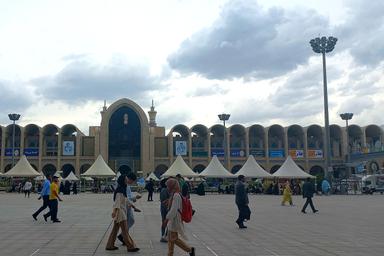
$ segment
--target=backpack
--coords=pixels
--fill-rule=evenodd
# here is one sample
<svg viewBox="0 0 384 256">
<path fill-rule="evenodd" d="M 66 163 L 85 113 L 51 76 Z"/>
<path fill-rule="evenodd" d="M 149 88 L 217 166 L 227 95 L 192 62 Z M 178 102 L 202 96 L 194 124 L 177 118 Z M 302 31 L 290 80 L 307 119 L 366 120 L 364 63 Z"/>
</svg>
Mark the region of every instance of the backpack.
<svg viewBox="0 0 384 256">
<path fill-rule="evenodd" d="M 181 216 L 181 218 L 183 222 L 187 223 L 191 222 L 192 218 L 192 205 L 190 199 L 187 197 L 185 197 L 180 194 L 180 195 L 182 199 L 182 207 L 181 212 L 179 209 Z"/>
</svg>

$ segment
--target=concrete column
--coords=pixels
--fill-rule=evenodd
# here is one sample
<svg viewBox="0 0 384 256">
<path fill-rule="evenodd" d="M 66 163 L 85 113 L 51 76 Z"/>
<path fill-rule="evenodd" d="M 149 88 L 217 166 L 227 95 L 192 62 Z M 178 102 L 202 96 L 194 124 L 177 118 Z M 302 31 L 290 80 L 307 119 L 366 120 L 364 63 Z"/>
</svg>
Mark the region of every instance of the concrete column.
<svg viewBox="0 0 384 256">
<path fill-rule="evenodd" d="M 4 163 L 5 147 L 5 137 L 6 139 L 5 132 L 5 128 L 4 128 L 0 126 L 1 134 L 2 138 L 1 136 L 1 143 L 0 148 L 1 146 L 0 163 L 0 173 L 3 173 L 4 172 L 4 168 L 5 164 Z"/>
<path fill-rule="evenodd" d="M 24 128 L 22 127 L 20 127 L 20 145 L 19 160 L 20 158 L 24 153 L 24 143 L 25 135 Z M 16 165 L 16 160 L 15 163 Z"/>
<path fill-rule="evenodd" d="M 303 128 L 304 132 L 304 149 L 305 165 L 305 169 L 308 170 L 309 166 L 309 161 L 308 156 L 309 156 L 308 152 L 308 148 L 307 133 L 307 128 Z"/>
<path fill-rule="evenodd" d="M 61 164 L 62 152 L 62 138 L 61 129 L 59 129 L 58 132 L 58 148 L 57 165 L 57 170 L 58 172 L 61 168 Z"/>
<path fill-rule="evenodd" d="M 75 166 L 75 175 L 79 176 L 80 174 L 80 158 L 82 154 L 81 150 L 82 136 L 78 134 L 77 133 L 76 140 L 76 152 L 75 157 L 76 155 Z"/>
<path fill-rule="evenodd" d="M 289 154 L 288 149 L 288 135 L 287 133 L 288 129 L 286 126 L 284 129 L 284 149 L 285 153 L 284 154 L 286 158 Z"/>
<path fill-rule="evenodd" d="M 271 166 L 270 167 L 269 151 L 269 146 L 268 133 L 268 129 L 270 128 L 264 128 L 264 140 L 265 146 L 264 144 L 265 151 L 266 167 L 265 167 L 269 173 Z"/>
<path fill-rule="evenodd" d="M 246 129 L 245 136 L 245 145 L 246 143 L 245 147 L 246 151 L 245 153 L 245 156 L 248 157 L 250 152 L 249 147 L 249 129 Z"/>
<path fill-rule="evenodd" d="M 188 160 L 189 164 L 188 164 L 192 170 L 192 143 L 191 132 L 189 133 L 188 142 Z"/>
<path fill-rule="evenodd" d="M 170 160 L 170 164 L 172 164 L 174 160 L 173 147 L 173 137 L 171 132 L 168 136 L 168 155 Z"/>
<path fill-rule="evenodd" d="M 211 160 L 211 139 L 210 130 L 208 130 L 207 139 L 207 144 L 208 142 L 207 149 L 208 153 L 207 151 L 208 156 L 207 154 L 208 160 L 208 164 Z"/>
<path fill-rule="evenodd" d="M 43 133 L 42 129 L 39 129 L 39 146 L 38 163 L 38 168 L 39 172 L 42 172 L 42 159 L 44 148 L 45 148 L 43 144 L 44 143 L 43 140 Z"/>
</svg>

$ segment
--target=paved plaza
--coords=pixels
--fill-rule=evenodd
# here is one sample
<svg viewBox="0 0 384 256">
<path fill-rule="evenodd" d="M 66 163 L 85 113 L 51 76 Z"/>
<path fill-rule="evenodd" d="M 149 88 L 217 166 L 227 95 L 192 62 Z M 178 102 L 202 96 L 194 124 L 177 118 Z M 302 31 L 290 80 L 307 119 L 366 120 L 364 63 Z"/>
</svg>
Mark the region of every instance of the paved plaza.
<svg viewBox="0 0 384 256">
<path fill-rule="evenodd" d="M 299 212 L 304 200 L 300 197 L 294 197 L 295 206 L 280 206 L 281 196 L 250 195 L 250 204 L 252 212 L 251 221 L 246 223 L 248 229 L 240 230 L 235 223 L 237 211 L 233 203 L 235 196 L 214 194 L 200 197 L 193 194 L 192 202 L 197 211 L 191 224 L 187 224 L 189 243 L 196 248 L 197 255 L 205 256 L 256 255 L 284 256 L 293 255 L 384 255 L 384 195 L 316 196 L 314 202 L 320 213 L 314 214 L 308 209 L 306 215 Z M 131 231 L 133 238 L 141 249 L 139 253 L 129 253 L 117 242 L 119 250 L 111 252 L 104 249 L 110 231 L 111 217 L 111 194 L 83 194 L 72 196 L 63 196 L 64 200 L 59 206 L 59 217 L 63 223 L 54 224 L 50 222 L 46 223 L 40 214 L 38 221 L 34 221 L 30 215 L 42 204 L 37 199 L 37 195 L 33 194 L 29 200 L 22 194 L 14 194 L 0 193 L 0 255 L 34 256 L 41 255 L 120 255 L 132 254 L 141 255 L 167 255 L 167 244 L 160 243 L 160 220 L 158 194 L 154 196 L 155 202 L 147 202 L 144 197 L 136 204 L 143 212 L 136 214 L 136 224 Z M 188 255 L 177 249 L 175 255 Z"/>
</svg>

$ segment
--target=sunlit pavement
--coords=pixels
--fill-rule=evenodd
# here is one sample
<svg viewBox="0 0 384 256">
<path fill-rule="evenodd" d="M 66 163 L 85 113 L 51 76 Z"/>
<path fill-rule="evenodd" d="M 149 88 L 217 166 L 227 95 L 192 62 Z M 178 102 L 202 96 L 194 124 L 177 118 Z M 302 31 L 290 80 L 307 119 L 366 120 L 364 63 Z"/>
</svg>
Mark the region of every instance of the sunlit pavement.
<svg viewBox="0 0 384 256">
<path fill-rule="evenodd" d="M 190 244 L 196 248 L 197 255 L 211 256 L 247 255 L 322 255 L 384 255 L 384 195 L 318 196 L 314 198 L 315 207 L 319 209 L 319 213 L 313 214 L 308 207 L 306 215 L 300 212 L 304 200 L 300 197 L 294 197 L 294 206 L 280 206 L 281 196 L 250 195 L 250 205 L 252 212 L 251 221 L 245 223 L 249 228 L 240 230 L 235 223 L 237 213 L 233 195 L 210 194 L 202 197 L 193 195 L 192 200 L 196 213 L 191 224 L 186 225 Z M 14 194 L 0 193 L 0 255 L 28 256 L 33 255 L 123 255 L 127 254 L 146 255 L 167 255 L 167 244 L 160 243 L 160 219 L 158 194 L 154 195 L 155 201 L 147 202 L 144 195 L 137 204 L 138 208 L 142 209 L 142 213 L 136 213 L 136 223 L 130 233 L 141 250 L 137 253 L 127 253 L 126 249 L 116 242 L 119 247 L 117 251 L 105 251 L 105 246 L 110 230 L 111 218 L 112 194 L 83 194 L 72 196 L 63 196 L 65 202 L 59 203 L 59 217 L 63 223 L 46 223 L 41 214 L 35 222 L 30 215 L 42 204 L 37 199 L 37 195 L 33 194 L 29 200 L 22 194 Z M 177 248 L 175 255 L 188 255 Z"/>
</svg>

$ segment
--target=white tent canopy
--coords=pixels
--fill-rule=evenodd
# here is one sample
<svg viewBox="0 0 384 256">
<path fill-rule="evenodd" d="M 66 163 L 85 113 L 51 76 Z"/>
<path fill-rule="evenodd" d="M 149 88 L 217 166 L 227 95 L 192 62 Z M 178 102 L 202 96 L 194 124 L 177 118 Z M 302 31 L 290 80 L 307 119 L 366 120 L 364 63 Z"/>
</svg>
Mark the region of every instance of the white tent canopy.
<svg viewBox="0 0 384 256">
<path fill-rule="evenodd" d="M 220 162 L 217 157 L 216 154 L 212 159 L 208 165 L 199 175 L 208 178 L 235 178 L 235 176 L 227 170 L 224 167 Z"/>
<path fill-rule="evenodd" d="M 245 177 L 252 178 L 264 178 L 273 177 L 270 173 L 266 172 L 256 161 L 252 155 L 249 155 L 248 159 L 247 160 L 243 166 L 235 175 L 235 176 L 244 175 Z"/>
<path fill-rule="evenodd" d="M 62 180 L 67 181 L 67 180 L 70 181 L 78 181 L 79 179 L 79 177 L 78 179 L 72 171 L 71 171 L 69 175 L 65 178 Z"/>
<path fill-rule="evenodd" d="M 54 177 L 59 177 L 57 178 L 62 179 L 62 177 L 59 171 L 56 171 L 53 176 Z"/>
<path fill-rule="evenodd" d="M 45 180 L 45 177 L 42 173 L 41 175 L 34 178 L 35 181 L 40 181 Z"/>
<path fill-rule="evenodd" d="M 116 176 L 115 172 L 106 164 L 102 156 L 100 155 L 99 155 L 95 162 L 92 165 L 86 172 L 82 174 L 82 176 L 87 177 L 92 177 L 101 178 L 112 177 Z"/>
<path fill-rule="evenodd" d="M 272 176 L 282 178 L 313 178 L 315 177 L 303 171 L 293 160 L 291 156 L 288 156 L 284 163 L 283 164 Z"/>
<path fill-rule="evenodd" d="M 80 177 L 86 181 L 94 181 L 94 179 L 90 177 Z"/>
<path fill-rule="evenodd" d="M 169 168 L 161 177 L 168 177 L 175 176 L 178 174 L 179 174 L 183 177 L 197 177 L 198 175 L 197 173 L 193 172 L 191 168 L 188 166 L 180 155 L 178 155 L 176 159 L 173 163 Z"/>
<path fill-rule="evenodd" d="M 155 181 L 159 181 L 158 177 L 152 172 L 150 174 L 145 180 L 148 181 L 151 179 Z"/>
<path fill-rule="evenodd" d="M 34 169 L 30 164 L 27 159 L 25 155 L 24 154 L 13 168 L 3 175 L 5 177 L 37 177 L 41 175 L 41 174 Z"/>
</svg>

